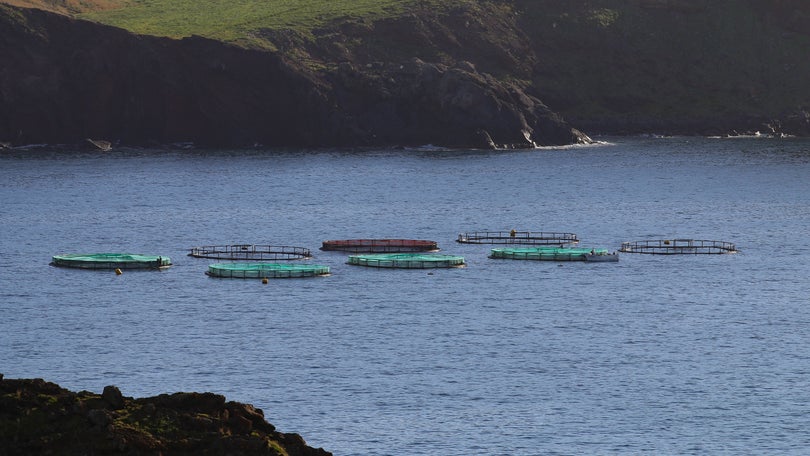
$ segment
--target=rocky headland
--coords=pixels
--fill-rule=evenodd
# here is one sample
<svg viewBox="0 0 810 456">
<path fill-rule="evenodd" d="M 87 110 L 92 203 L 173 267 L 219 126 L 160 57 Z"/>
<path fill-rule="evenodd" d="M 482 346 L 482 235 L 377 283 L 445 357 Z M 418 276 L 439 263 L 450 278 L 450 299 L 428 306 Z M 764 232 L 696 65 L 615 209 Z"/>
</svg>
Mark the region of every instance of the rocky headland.
<svg viewBox="0 0 810 456">
<path fill-rule="evenodd" d="M 810 59 L 810 4 L 797 0 L 631 0 L 483 0 L 436 8 L 434 4 L 413 2 L 407 13 L 385 18 L 344 18 L 306 32 L 275 28 L 257 29 L 253 35 L 262 46 L 246 46 L 198 36 L 176 39 L 134 34 L 122 29 L 77 19 L 67 11 L 54 12 L 0 4 L 0 140 L 4 145 L 78 143 L 90 138 L 131 145 L 194 144 L 209 147 L 325 147 L 438 145 L 452 147 L 505 148 L 590 142 L 589 134 L 667 134 L 712 135 L 739 134 L 810 135 Z"/>
<path fill-rule="evenodd" d="M 221 455 L 326 456 L 332 454 L 322 449 L 309 447 L 299 434 L 277 432 L 272 424 L 265 421 L 262 411 L 250 405 L 227 401 L 223 396 L 211 393 L 176 393 L 136 399 L 124 396 L 116 386 L 107 386 L 101 394 L 84 391 L 74 393 L 42 379 L 5 379 L 0 373 L 0 455 L 139 455 Z"/>
</svg>

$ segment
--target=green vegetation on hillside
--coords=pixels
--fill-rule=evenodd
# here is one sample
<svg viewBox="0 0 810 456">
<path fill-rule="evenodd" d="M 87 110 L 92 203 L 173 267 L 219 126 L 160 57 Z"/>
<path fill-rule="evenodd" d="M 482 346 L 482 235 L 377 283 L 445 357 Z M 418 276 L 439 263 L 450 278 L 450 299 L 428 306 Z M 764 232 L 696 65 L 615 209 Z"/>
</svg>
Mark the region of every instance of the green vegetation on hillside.
<svg viewBox="0 0 810 456">
<path fill-rule="evenodd" d="M 338 19 L 351 18 L 367 18 L 376 19 L 400 15 L 413 5 L 437 7 L 443 4 L 438 0 L 235 0 L 228 1 L 214 0 L 136 0 L 125 8 L 82 14 L 82 18 L 126 29 L 136 33 L 177 38 L 194 35 L 243 44 L 256 42 L 255 32 L 264 29 L 291 29 L 308 36 L 310 31 Z"/>
</svg>

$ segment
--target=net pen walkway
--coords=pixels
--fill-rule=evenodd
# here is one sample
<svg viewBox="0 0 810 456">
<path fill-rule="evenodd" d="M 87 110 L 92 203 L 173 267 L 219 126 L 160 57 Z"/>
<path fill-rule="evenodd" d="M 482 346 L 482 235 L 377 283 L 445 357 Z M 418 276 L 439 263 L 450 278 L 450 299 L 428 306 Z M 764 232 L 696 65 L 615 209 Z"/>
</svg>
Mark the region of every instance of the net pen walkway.
<svg viewBox="0 0 810 456">
<path fill-rule="evenodd" d="M 736 245 L 731 242 L 712 240 L 676 239 L 668 239 L 664 240 L 647 240 L 627 242 L 622 242 L 620 251 L 624 253 L 654 254 L 659 255 L 700 254 L 724 254 L 737 253 Z"/>
<path fill-rule="evenodd" d="M 455 242 L 469 244 L 514 244 L 537 245 L 559 245 L 577 244 L 579 241 L 576 234 L 572 233 L 556 232 L 520 231 L 512 230 L 510 231 L 482 231 L 468 232 L 460 234 Z"/>
<path fill-rule="evenodd" d="M 267 261 L 290 260 L 311 258 L 311 251 L 307 248 L 291 246 L 257 245 L 250 244 L 234 244 L 230 245 L 202 246 L 190 249 L 189 256 L 200 258 L 246 261 L 252 260 L 259 261 Z"/>
</svg>

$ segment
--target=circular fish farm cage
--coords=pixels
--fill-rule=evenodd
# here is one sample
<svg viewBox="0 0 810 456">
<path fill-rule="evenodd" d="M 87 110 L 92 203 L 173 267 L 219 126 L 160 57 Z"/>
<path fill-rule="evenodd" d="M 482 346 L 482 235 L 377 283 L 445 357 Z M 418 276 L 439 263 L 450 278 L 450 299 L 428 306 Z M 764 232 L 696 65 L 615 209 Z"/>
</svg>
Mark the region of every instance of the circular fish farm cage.
<svg viewBox="0 0 810 456">
<path fill-rule="evenodd" d="M 350 255 L 348 258 L 348 264 L 352 265 L 383 268 L 422 269 L 463 267 L 465 263 L 464 257 L 449 255 L 406 253 L 398 254 L 384 254 Z"/>
<path fill-rule="evenodd" d="M 121 253 L 97 253 L 93 254 L 70 254 L 53 256 L 51 264 L 55 266 L 88 269 L 104 270 L 127 269 L 157 269 L 167 267 L 171 265 L 171 258 L 164 256 L 157 256 L 137 254 Z"/>
<path fill-rule="evenodd" d="M 490 258 L 497 259 L 527 260 L 544 261 L 578 261 L 601 262 L 615 262 L 619 260 L 619 255 L 615 252 L 611 253 L 606 249 L 569 248 L 541 247 L 535 248 L 502 248 L 492 249 Z"/>
<path fill-rule="evenodd" d="M 341 251 L 357 253 L 388 253 L 411 252 L 425 252 L 438 250 L 438 246 L 437 242 L 429 240 L 401 239 L 348 239 L 346 240 L 331 240 L 323 241 L 321 250 L 328 251 Z"/>
<path fill-rule="evenodd" d="M 249 279 L 280 278 L 299 278 L 330 275 L 330 267 L 321 265 L 284 264 L 272 263 L 221 263 L 209 265 L 206 274 L 213 277 Z"/>
<path fill-rule="evenodd" d="M 206 246 L 195 247 L 191 249 L 188 255 L 192 257 L 225 260 L 229 260 L 248 261 L 252 260 L 259 261 L 270 261 L 287 260 L 306 259 L 311 257 L 310 250 L 302 247 L 286 246 L 258 245 L 246 244 L 236 244 L 232 245 Z"/>
<path fill-rule="evenodd" d="M 576 234 L 572 233 L 550 232 L 542 232 L 520 231 L 512 230 L 510 231 L 491 231 L 471 232 L 459 234 L 457 241 L 459 243 L 474 244 L 514 244 L 537 245 L 561 245 L 577 244 L 579 241 Z"/>
<path fill-rule="evenodd" d="M 670 240 L 647 240 L 641 241 L 623 242 L 621 246 L 620 251 L 624 253 L 631 253 L 665 255 L 700 254 L 728 254 L 737 252 L 736 246 L 732 243 L 723 241 L 707 240 L 679 239 L 672 239 Z"/>
</svg>

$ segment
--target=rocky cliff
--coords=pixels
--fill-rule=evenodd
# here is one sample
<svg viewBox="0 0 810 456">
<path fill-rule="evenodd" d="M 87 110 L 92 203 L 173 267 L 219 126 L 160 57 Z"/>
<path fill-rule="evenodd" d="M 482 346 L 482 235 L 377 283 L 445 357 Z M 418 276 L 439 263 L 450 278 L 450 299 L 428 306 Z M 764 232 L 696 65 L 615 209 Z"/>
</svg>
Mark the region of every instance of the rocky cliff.
<svg viewBox="0 0 810 456">
<path fill-rule="evenodd" d="M 9 456 L 43 454 L 76 455 L 133 455 L 140 454 L 161 455 L 222 455 L 328 456 L 328 451 L 308 447 L 300 435 L 276 432 L 274 426 L 264 420 L 262 411 L 249 405 L 226 401 L 223 396 L 210 393 L 178 393 L 138 399 L 123 396 L 116 386 L 107 386 L 101 395 L 84 391 L 76 393 L 40 379 L 5 379 L 0 373 L 0 454 Z"/>
<path fill-rule="evenodd" d="M 248 50 L 201 38 L 178 40 L 134 35 L 125 31 L 37 10 L 22 10 L 0 5 L 0 59 L 4 62 L 0 75 L 0 138 L 17 143 L 72 143 L 86 137 L 107 139 L 132 144 L 164 143 L 186 141 L 212 145 L 251 145 L 257 142 L 272 145 L 314 145 L 325 136 L 319 132 L 328 124 L 326 90 L 305 71 L 299 71 L 276 54 Z"/>
<path fill-rule="evenodd" d="M 318 61 L 343 60 L 374 66 L 376 62 L 398 62 L 412 54 L 424 61 L 453 66 L 459 62 L 471 62 L 481 73 L 519 85 L 525 94 L 541 101 L 575 127 L 588 133 L 623 134 L 647 133 L 705 135 L 745 133 L 810 134 L 810 6 L 810 2 L 795 0 L 513 0 L 479 2 L 473 5 L 461 5 L 443 10 L 412 8 L 411 14 L 379 21 L 350 21 L 315 31 L 314 48 L 299 40 L 295 49 Z M 285 40 L 273 40 L 283 48 Z"/>
<path fill-rule="evenodd" d="M 759 131 L 763 133 L 810 134 L 810 58 L 810 2 L 799 0 L 598 0 L 590 1 L 516 0 L 520 26 L 525 32 L 537 57 L 531 77 L 534 93 L 573 124 L 591 133 L 647 133 L 707 135 Z"/>
<path fill-rule="evenodd" d="M 405 146 L 429 143 L 454 147 L 524 147 L 589 142 L 585 133 L 729 134 L 751 132 L 810 135 L 810 58 L 810 4 L 799 0 L 484 0 L 447 4 L 439 9 L 432 1 L 410 2 L 408 13 L 380 18 L 345 18 L 306 32 L 258 27 L 250 36 L 266 45 L 251 49 L 196 36 L 179 40 L 137 35 L 118 29 L 37 10 L 0 5 L 0 139 L 12 143 L 74 143 L 90 137 L 135 145 L 190 142 L 203 146 Z"/>
<path fill-rule="evenodd" d="M 570 127 L 535 97 L 526 93 L 522 85 L 497 79 L 464 61 L 451 65 L 401 57 L 367 64 L 353 59 L 327 65 L 312 59 L 300 59 L 300 53 L 246 49 L 199 37 L 177 40 L 135 35 L 122 30 L 33 9 L 21 9 L 0 5 L 0 93 L 0 139 L 14 143 L 72 143 L 87 138 L 100 138 L 130 144 L 190 142 L 206 146 L 380 146 L 433 144 L 464 147 L 528 147 L 538 144 L 565 144 L 589 140 L 586 136 Z"/>
</svg>

